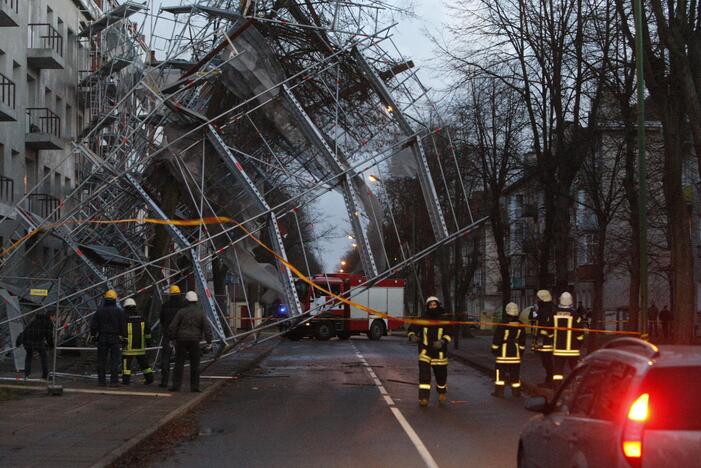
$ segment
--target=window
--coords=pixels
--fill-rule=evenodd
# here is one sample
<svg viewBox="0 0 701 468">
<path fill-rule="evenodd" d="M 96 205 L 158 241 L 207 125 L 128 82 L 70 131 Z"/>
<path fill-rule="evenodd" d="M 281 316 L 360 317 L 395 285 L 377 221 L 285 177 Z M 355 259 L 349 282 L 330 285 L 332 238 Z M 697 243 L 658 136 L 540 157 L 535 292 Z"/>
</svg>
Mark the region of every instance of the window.
<svg viewBox="0 0 701 468">
<path fill-rule="evenodd" d="M 618 362 L 614 362 L 603 370 L 604 377 L 596 394 L 596 399 L 590 412 L 590 416 L 595 419 L 614 421 L 621 413 L 622 407 L 624 403 L 624 396 L 627 394 L 628 388 L 635 374 L 635 370 L 631 367 L 625 364 Z"/>
<path fill-rule="evenodd" d="M 587 368 L 583 367 L 578 369 L 566 380 L 555 401 L 554 408 L 554 412 L 569 413 L 572 406 L 579 387 L 582 381 Z"/>
</svg>

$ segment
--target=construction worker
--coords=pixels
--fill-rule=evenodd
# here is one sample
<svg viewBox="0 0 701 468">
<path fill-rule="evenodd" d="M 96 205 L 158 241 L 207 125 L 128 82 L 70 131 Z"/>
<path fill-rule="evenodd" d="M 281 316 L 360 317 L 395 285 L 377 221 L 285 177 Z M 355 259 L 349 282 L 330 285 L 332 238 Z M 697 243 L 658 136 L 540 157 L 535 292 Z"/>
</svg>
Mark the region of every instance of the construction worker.
<svg viewBox="0 0 701 468">
<path fill-rule="evenodd" d="M 547 387 L 552 385 L 553 369 L 553 346 L 554 330 L 546 328 L 536 328 L 533 333 L 532 349 L 539 356 L 546 373 L 545 380 L 542 384 Z M 553 327 L 553 319 L 554 307 L 551 294 L 548 290 L 543 289 L 536 292 L 537 300 L 537 305 L 534 314 L 534 324 L 539 327 Z"/>
<path fill-rule="evenodd" d="M 506 382 L 510 383 L 513 398 L 520 398 L 520 370 L 521 356 L 525 349 L 525 341 L 526 335 L 519 319 L 520 310 L 517 304 L 511 302 L 506 305 L 505 316 L 502 321 L 503 325 L 498 325 L 493 336 L 492 351 L 496 358 L 495 369 L 495 388 L 492 395 L 500 398 L 504 398 Z"/>
<path fill-rule="evenodd" d="M 127 298 L 124 302 L 124 310 L 127 316 L 127 339 L 126 344 L 122 351 L 123 362 L 122 383 L 129 386 L 131 379 L 131 363 L 132 359 L 136 359 L 144 375 L 146 385 L 150 385 L 154 381 L 153 372 L 146 357 L 146 346 L 151 343 L 150 329 L 137 309 L 135 300 L 131 298 Z"/>
<path fill-rule="evenodd" d="M 168 335 L 168 330 L 170 325 L 178 310 L 184 307 L 180 288 L 176 285 L 171 285 L 168 290 L 168 299 L 163 303 L 160 314 L 160 324 L 162 332 L 160 369 L 161 367 L 161 382 L 159 386 L 165 388 L 168 386 L 170 371 L 170 360 L 173 353 L 173 344 Z"/>
<path fill-rule="evenodd" d="M 170 391 L 180 391 L 186 357 L 189 357 L 190 369 L 190 388 L 192 392 L 200 392 L 199 383 L 200 340 L 204 338 L 211 349 L 212 333 L 208 320 L 198 302 L 198 295 L 193 291 L 188 291 L 185 297 L 188 305 L 177 312 L 169 327 L 169 338 L 176 340 L 176 359 L 173 383 Z"/>
<path fill-rule="evenodd" d="M 573 370 L 579 359 L 584 338 L 583 325 L 582 317 L 577 313 L 573 307 L 573 300 L 570 292 L 563 292 L 560 297 L 559 302 L 554 314 L 553 321 L 555 327 L 553 345 L 553 380 L 556 385 L 564 379 L 564 370 L 566 365 Z"/>
<path fill-rule="evenodd" d="M 109 354 L 110 386 L 119 386 L 118 378 L 121 355 L 120 345 L 127 335 L 127 324 L 125 312 L 117 307 L 117 292 L 111 288 L 105 293 L 103 305 L 98 307 L 91 322 L 91 334 L 97 337 L 97 362 L 98 382 L 99 386 L 106 386 L 106 370 Z"/>
<path fill-rule="evenodd" d="M 419 359 L 419 402 L 422 407 L 428 406 L 431 387 L 431 368 L 435 377 L 437 390 L 440 402 L 446 401 L 448 364 L 447 353 L 447 344 L 452 341 L 449 325 L 438 324 L 412 324 L 407 335 L 411 341 L 418 343 Z M 445 320 L 444 312 L 438 297 L 432 296 L 426 299 L 426 309 L 424 318 L 431 320 Z"/>
</svg>

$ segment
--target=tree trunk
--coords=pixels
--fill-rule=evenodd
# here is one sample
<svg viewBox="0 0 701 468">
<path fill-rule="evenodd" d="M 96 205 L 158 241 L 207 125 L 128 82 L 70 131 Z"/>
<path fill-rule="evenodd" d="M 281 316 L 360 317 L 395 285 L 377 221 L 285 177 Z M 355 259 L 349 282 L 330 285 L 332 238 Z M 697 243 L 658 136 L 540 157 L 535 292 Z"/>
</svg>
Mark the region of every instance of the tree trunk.
<svg viewBox="0 0 701 468">
<path fill-rule="evenodd" d="M 636 181 L 636 130 L 633 124 L 634 116 L 627 101 L 621 104 L 623 119 L 625 127 L 624 139 L 625 149 L 625 172 L 624 186 L 630 212 L 631 243 L 630 250 L 630 274 L 628 320 L 626 330 L 640 330 L 639 315 L 640 273 L 640 255 L 639 208 L 638 189 Z"/>
<path fill-rule="evenodd" d="M 665 100 L 665 120 L 663 124 L 663 129 L 665 145 L 664 154 L 664 168 L 663 181 L 669 228 L 672 281 L 672 298 L 674 323 L 674 338 L 676 343 L 683 344 L 691 343 L 693 339 L 694 309 L 694 288 L 693 261 L 689 228 L 689 221 L 683 192 L 682 179 L 682 133 L 684 116 L 681 98 L 674 96 Z"/>
<path fill-rule="evenodd" d="M 505 228 L 503 220 L 498 197 L 491 200 L 490 213 L 490 223 L 495 244 L 499 266 L 500 278 L 500 287 L 502 298 L 502 307 L 511 301 L 511 288 L 510 265 L 510 260 L 506 252 L 505 237 Z"/>
</svg>

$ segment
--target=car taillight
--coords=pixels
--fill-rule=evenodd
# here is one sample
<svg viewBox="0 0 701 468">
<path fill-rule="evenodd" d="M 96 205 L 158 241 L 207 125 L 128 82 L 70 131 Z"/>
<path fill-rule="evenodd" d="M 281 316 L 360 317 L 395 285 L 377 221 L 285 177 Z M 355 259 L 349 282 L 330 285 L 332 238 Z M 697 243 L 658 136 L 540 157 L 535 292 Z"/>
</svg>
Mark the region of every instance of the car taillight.
<svg viewBox="0 0 701 468">
<path fill-rule="evenodd" d="M 644 426 L 649 417 L 649 393 L 643 393 L 632 404 L 627 415 L 627 420 L 623 431 L 622 444 L 622 448 L 624 455 L 633 466 L 637 466 L 642 456 L 642 439 Z"/>
</svg>

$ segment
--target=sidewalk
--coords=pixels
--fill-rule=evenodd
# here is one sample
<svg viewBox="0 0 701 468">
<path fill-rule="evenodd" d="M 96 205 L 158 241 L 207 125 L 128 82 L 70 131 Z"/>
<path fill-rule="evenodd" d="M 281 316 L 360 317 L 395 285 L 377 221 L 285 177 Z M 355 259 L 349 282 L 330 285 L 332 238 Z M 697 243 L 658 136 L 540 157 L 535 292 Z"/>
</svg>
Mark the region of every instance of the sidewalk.
<svg viewBox="0 0 701 468">
<path fill-rule="evenodd" d="M 47 396 L 45 384 L 31 383 L 24 384 L 0 381 L 0 389 L 16 398 L 0 402 L 0 466 L 64 466 L 69 467 L 108 466 L 171 421 L 187 413 L 215 392 L 235 375 L 253 367 L 280 342 L 277 338 L 234 354 L 215 363 L 204 372 L 201 384 L 202 393 L 190 393 L 188 372 L 184 378 L 183 392 L 171 393 L 157 386 L 159 375 L 152 386 L 144 386 L 139 375 L 131 386 L 103 389 L 90 382 L 65 380 L 56 382 L 64 386 L 64 396 Z"/>
<path fill-rule="evenodd" d="M 453 358 L 476 368 L 492 378 L 494 377 L 495 358 L 491 351 L 492 334 L 477 334 L 480 332 L 473 332 L 473 337 L 459 337 L 459 349 L 448 349 L 448 355 Z M 551 391 L 537 386 L 545 380 L 545 372 L 538 355 L 530 350 L 530 339 L 527 339 L 526 350 L 522 358 L 520 373 L 523 391 L 531 395 L 539 395 L 550 396 Z"/>
</svg>

